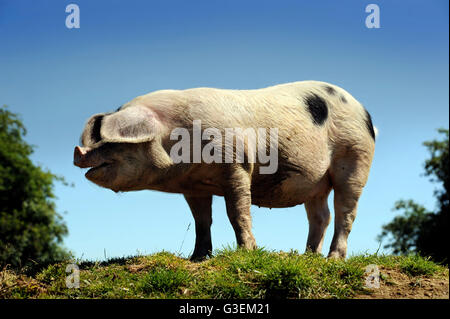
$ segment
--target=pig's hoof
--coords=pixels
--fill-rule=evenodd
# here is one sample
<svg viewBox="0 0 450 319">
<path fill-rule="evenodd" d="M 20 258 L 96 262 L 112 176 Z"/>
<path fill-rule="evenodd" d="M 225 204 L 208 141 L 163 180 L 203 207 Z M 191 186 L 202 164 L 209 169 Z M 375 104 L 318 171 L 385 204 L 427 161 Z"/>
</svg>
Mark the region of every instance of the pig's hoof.
<svg viewBox="0 0 450 319">
<path fill-rule="evenodd" d="M 201 262 L 207 259 L 208 255 L 193 255 L 190 257 L 190 261 L 195 262 Z"/>
<path fill-rule="evenodd" d="M 328 256 L 326 257 L 329 259 L 336 259 L 334 260 L 341 259 L 345 259 L 345 255 L 340 254 L 342 253 L 336 252 L 330 252 Z"/>
<path fill-rule="evenodd" d="M 205 260 L 212 255 L 211 250 L 212 249 L 204 249 L 206 250 L 195 251 L 195 249 L 190 259 L 190 261 L 196 262 L 200 262 Z"/>
</svg>

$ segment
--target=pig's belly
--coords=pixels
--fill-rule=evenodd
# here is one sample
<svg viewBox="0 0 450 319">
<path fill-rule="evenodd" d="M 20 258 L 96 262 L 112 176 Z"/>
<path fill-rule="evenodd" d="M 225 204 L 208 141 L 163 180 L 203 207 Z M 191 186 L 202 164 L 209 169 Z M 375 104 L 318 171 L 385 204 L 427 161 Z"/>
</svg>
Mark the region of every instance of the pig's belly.
<svg viewBox="0 0 450 319">
<path fill-rule="evenodd" d="M 273 175 L 275 176 L 266 175 L 252 184 L 252 204 L 264 207 L 274 208 L 291 207 L 297 205 L 302 204 L 319 192 L 327 188 L 327 179 L 324 177 L 316 181 L 311 180 L 296 172 L 292 172 L 282 176 Z"/>
<path fill-rule="evenodd" d="M 329 191 L 331 185 L 327 172 L 314 176 L 306 176 L 298 171 L 293 171 L 281 169 L 276 174 L 270 174 L 253 176 L 251 190 L 252 204 L 263 207 L 274 208 L 292 207 L 306 202 L 317 194 Z M 185 183 L 176 183 L 182 187 L 169 190 L 166 188 L 160 188 L 159 190 L 186 194 L 195 196 L 208 195 L 224 196 L 223 191 L 218 184 L 211 180 L 208 179 L 204 180 L 190 181 Z"/>
</svg>

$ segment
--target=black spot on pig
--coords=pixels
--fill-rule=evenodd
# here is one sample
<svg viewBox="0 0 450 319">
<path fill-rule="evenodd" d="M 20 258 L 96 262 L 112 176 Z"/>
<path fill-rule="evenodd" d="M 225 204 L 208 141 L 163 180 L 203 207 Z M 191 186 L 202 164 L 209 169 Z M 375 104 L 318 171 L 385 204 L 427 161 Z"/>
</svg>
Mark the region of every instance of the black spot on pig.
<svg viewBox="0 0 450 319">
<path fill-rule="evenodd" d="M 91 140 L 95 143 L 99 142 L 101 139 L 100 131 L 101 127 L 101 123 L 103 118 L 103 115 L 96 117 L 92 126 L 91 136 Z"/>
<path fill-rule="evenodd" d="M 324 87 L 327 93 L 331 95 L 335 95 L 337 93 L 335 89 L 332 87 L 327 85 L 325 86 Z"/>
<path fill-rule="evenodd" d="M 321 125 L 324 123 L 328 116 L 328 110 L 327 105 L 324 99 L 323 99 L 317 95 L 312 93 L 305 98 L 305 102 L 312 117 L 315 124 L 317 125 Z"/>
<path fill-rule="evenodd" d="M 366 126 L 369 132 L 369 133 L 375 142 L 375 133 L 372 121 L 371 116 L 367 110 L 365 109 L 366 116 L 365 123 L 366 121 Z"/>
</svg>

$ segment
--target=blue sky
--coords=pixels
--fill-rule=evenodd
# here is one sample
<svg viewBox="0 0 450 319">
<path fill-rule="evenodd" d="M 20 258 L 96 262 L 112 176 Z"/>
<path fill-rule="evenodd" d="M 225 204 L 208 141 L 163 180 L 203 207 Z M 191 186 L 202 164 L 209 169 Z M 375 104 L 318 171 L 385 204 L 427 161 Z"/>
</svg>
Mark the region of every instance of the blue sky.
<svg viewBox="0 0 450 319">
<path fill-rule="evenodd" d="M 423 162 L 429 156 L 421 142 L 437 137 L 436 128 L 448 127 L 449 107 L 449 86 L 448 1 L 324 1 L 61 1 L 0 0 L 0 104 L 7 104 L 12 111 L 20 114 L 28 130 L 27 141 L 37 146 L 32 160 L 76 185 L 72 188 L 56 184 L 57 206 L 69 228 L 69 234 L 64 243 L 78 258 L 95 259 L 133 255 L 166 250 L 188 256 L 194 246 L 194 224 L 189 209 L 182 196 L 150 191 L 117 194 L 94 185 L 84 178 L 84 172 L 72 164 L 73 148 L 78 142 L 85 121 L 92 114 L 112 110 L 136 96 L 160 89 L 180 89 L 203 86 L 239 89 L 250 89 L 299 80 L 321 80 L 341 86 L 357 98 L 370 112 L 379 132 L 373 166 L 359 205 L 359 212 L 349 238 L 349 253 L 375 252 L 379 245 L 374 238 L 395 215 L 391 210 L 396 200 L 412 198 L 430 209 L 436 207 L 433 191 L 436 186 L 423 176 Z M 264 209 L 253 206 L 253 232 L 259 245 L 275 250 L 305 249 L 308 226 L 303 206 L 286 209 Z M 226 215 L 223 198 L 216 197 L 213 204 L 212 240 L 215 249 L 234 244 L 235 236 Z M 381 29 L 367 29 L 365 6 L 374 2 L 380 7 Z M 67 29 L 65 6 L 74 2 L 80 7 L 80 29 Z M 325 240 L 323 253 L 327 254 L 333 231 L 331 223 Z"/>
</svg>

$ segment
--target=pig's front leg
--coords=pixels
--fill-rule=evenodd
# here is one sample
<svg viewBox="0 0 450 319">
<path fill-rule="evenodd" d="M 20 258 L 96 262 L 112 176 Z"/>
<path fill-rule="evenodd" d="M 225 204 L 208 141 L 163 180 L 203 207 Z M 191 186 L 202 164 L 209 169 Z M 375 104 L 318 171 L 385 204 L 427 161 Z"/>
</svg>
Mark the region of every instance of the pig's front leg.
<svg viewBox="0 0 450 319">
<path fill-rule="evenodd" d="M 190 258 L 193 261 L 199 261 L 204 260 L 207 256 L 211 256 L 212 250 L 212 245 L 210 229 L 212 222 L 212 195 L 201 197 L 197 197 L 189 195 L 184 195 L 186 200 L 190 207 L 193 216 L 195 221 L 196 240 L 194 252 Z"/>
<path fill-rule="evenodd" d="M 256 243 L 251 230 L 252 225 L 250 209 L 251 205 L 251 178 L 250 173 L 241 166 L 231 165 L 225 173 L 224 195 L 226 204 L 227 214 L 235 232 L 237 243 L 239 246 L 247 249 L 252 249 L 256 248 Z"/>
</svg>

